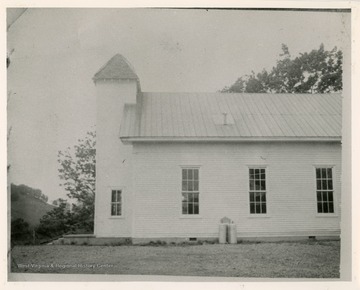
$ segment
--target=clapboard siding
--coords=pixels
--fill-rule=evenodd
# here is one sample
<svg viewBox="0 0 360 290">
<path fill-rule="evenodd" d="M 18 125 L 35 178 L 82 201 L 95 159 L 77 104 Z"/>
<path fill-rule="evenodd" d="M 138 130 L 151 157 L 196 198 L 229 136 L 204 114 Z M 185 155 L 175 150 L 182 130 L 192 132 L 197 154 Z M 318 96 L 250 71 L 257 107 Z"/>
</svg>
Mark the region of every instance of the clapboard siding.
<svg viewBox="0 0 360 290">
<path fill-rule="evenodd" d="M 97 81 L 96 87 L 97 91 L 97 107 L 96 166 L 96 182 L 95 211 L 94 232 L 97 237 L 131 237 L 131 227 L 132 213 L 131 209 L 132 195 L 132 148 L 123 144 L 118 137 L 119 135 L 119 125 L 121 121 L 124 104 L 128 105 L 134 103 L 136 98 L 136 81 L 103 82 Z M 122 189 L 123 213 L 122 217 L 111 217 L 111 189 Z"/>
<path fill-rule="evenodd" d="M 184 144 L 169 143 L 165 144 L 145 143 L 134 144 L 133 151 L 134 166 L 133 219 L 132 236 L 136 238 L 161 237 L 204 237 L 217 236 L 219 220 L 226 215 L 236 223 L 238 236 L 324 235 L 339 234 L 340 207 L 341 145 L 337 143 L 296 143 L 262 142 L 264 143 Z M 200 166 L 200 217 L 185 217 L 181 215 L 181 166 Z M 334 165 L 334 191 L 336 199 L 335 214 L 328 216 L 319 216 L 316 211 L 315 176 L 315 165 Z M 268 215 L 262 217 L 249 214 L 248 166 L 266 166 L 267 198 Z"/>
</svg>

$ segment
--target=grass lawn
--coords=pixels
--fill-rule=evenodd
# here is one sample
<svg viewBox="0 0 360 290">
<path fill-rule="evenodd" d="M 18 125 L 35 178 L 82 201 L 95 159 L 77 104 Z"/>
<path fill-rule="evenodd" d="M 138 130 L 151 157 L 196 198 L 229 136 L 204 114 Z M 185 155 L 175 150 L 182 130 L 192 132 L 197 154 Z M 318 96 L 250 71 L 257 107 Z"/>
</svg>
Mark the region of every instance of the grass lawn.
<svg viewBox="0 0 360 290">
<path fill-rule="evenodd" d="M 305 242 L 258 243 L 245 243 L 234 245 L 206 244 L 200 245 L 179 245 L 145 246 L 126 245 L 122 246 L 93 246 L 61 245 L 15 246 L 12 253 L 13 262 L 12 267 L 12 272 L 25 273 L 77 273 L 143 275 L 203 276 L 228 277 L 296 278 L 339 278 L 340 250 L 340 241 L 307 241 Z"/>
</svg>

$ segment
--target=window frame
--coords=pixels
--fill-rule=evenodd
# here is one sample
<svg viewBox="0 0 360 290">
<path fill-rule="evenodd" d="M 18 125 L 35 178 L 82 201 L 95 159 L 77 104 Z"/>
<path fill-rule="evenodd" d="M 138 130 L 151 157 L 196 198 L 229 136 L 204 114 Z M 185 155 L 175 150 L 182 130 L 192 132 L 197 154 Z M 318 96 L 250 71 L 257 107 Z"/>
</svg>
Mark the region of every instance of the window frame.
<svg viewBox="0 0 360 290">
<path fill-rule="evenodd" d="M 200 216 L 201 211 L 200 206 L 201 208 L 201 181 L 200 183 L 201 177 L 201 173 L 200 166 L 198 165 L 181 165 L 180 168 L 180 199 L 179 197 L 180 203 L 180 218 L 187 219 L 192 219 L 201 218 L 201 214 Z M 198 171 L 198 190 L 196 191 L 183 191 L 182 185 L 183 181 L 183 170 L 186 169 L 197 169 Z M 183 213 L 183 194 L 184 192 L 189 193 L 197 193 L 198 195 L 198 213 L 196 214 Z"/>
<path fill-rule="evenodd" d="M 336 188 L 335 175 L 335 171 L 336 166 L 332 164 L 316 164 L 312 166 L 314 167 L 314 169 L 313 173 L 314 183 L 314 210 L 316 217 L 331 217 L 338 217 L 337 206 L 337 196 L 335 188 Z M 326 213 L 322 212 L 318 212 L 318 203 L 317 194 L 319 190 L 318 191 L 317 184 L 317 174 L 316 170 L 318 169 L 322 169 L 324 168 L 329 169 L 329 167 L 332 171 L 332 184 L 333 204 L 333 212 L 328 212 Z M 331 191 L 329 190 L 323 190 L 326 191 Z"/>
<path fill-rule="evenodd" d="M 248 208 L 247 206 L 248 216 L 250 218 L 268 218 L 270 217 L 269 210 L 270 206 L 269 197 L 269 193 L 268 172 L 269 174 L 268 166 L 266 165 L 260 164 L 262 165 L 247 165 L 247 182 L 248 186 L 247 195 L 247 202 Z M 264 169 L 265 171 L 265 190 L 251 190 L 250 187 L 250 170 L 253 169 Z M 266 213 L 251 213 L 251 208 L 250 193 L 252 192 L 264 192 L 265 194 L 265 199 Z"/>
<path fill-rule="evenodd" d="M 109 187 L 110 196 L 109 209 L 109 218 L 112 219 L 123 219 L 124 217 L 124 191 L 122 187 L 112 186 L 113 187 Z M 115 191 L 120 191 L 121 196 L 120 207 L 121 215 L 112 215 L 112 207 L 113 203 L 120 203 L 118 202 L 113 202 L 112 199 L 112 192 Z"/>
</svg>

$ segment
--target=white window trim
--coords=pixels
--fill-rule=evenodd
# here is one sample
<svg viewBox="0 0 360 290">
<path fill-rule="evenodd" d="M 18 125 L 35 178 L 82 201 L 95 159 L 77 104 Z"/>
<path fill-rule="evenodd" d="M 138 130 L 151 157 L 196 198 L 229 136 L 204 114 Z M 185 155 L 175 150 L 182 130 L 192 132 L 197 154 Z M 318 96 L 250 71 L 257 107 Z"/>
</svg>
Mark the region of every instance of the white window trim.
<svg viewBox="0 0 360 290">
<path fill-rule="evenodd" d="M 182 219 L 202 219 L 201 212 L 201 203 L 202 203 L 201 199 L 202 194 L 201 196 L 201 179 L 202 181 L 201 173 L 201 169 L 200 171 L 201 165 L 180 165 L 180 178 L 181 176 L 180 183 L 179 191 L 180 193 L 179 197 L 180 211 L 179 218 Z M 198 169 L 199 173 L 199 214 L 183 214 L 182 211 L 182 170 L 185 169 Z"/>
<path fill-rule="evenodd" d="M 108 219 L 124 219 L 124 188 L 119 186 L 109 186 L 108 189 L 109 195 Z M 111 215 L 111 211 L 112 199 L 111 201 L 112 195 L 112 191 L 114 190 L 120 190 L 121 192 L 121 215 Z"/>
<path fill-rule="evenodd" d="M 270 212 L 270 207 L 269 194 L 270 190 L 269 187 L 268 176 L 269 168 L 267 164 L 252 164 L 250 165 L 246 165 L 247 171 L 246 169 L 247 190 L 247 218 L 252 219 L 256 219 L 269 218 L 271 217 Z M 250 191 L 250 181 L 249 170 L 252 169 L 265 169 L 265 180 L 266 188 L 265 192 L 266 196 L 266 212 L 265 214 L 261 213 L 250 213 L 250 195 L 249 197 Z"/>
<path fill-rule="evenodd" d="M 338 216 L 338 199 L 337 194 L 335 189 L 336 187 L 335 175 L 335 171 L 336 165 L 332 164 L 313 164 L 313 168 L 314 168 L 313 172 L 314 188 L 313 192 L 314 194 L 314 207 L 315 217 L 318 218 L 337 218 Z M 317 209 L 317 196 L 316 169 L 319 168 L 332 168 L 332 172 L 333 192 L 334 208 L 334 212 L 332 213 L 319 213 Z"/>
</svg>

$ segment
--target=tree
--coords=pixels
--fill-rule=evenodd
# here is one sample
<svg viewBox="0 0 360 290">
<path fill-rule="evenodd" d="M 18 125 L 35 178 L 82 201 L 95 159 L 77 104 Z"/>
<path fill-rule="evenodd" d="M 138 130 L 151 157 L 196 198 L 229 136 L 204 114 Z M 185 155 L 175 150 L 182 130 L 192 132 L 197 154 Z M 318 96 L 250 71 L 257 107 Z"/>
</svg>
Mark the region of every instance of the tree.
<svg viewBox="0 0 360 290">
<path fill-rule="evenodd" d="M 93 231 L 94 208 L 95 194 L 95 184 L 96 170 L 95 166 L 96 160 L 95 155 L 96 157 L 96 134 L 94 130 L 87 133 L 84 139 L 79 139 L 78 144 L 74 146 L 73 150 L 69 147 L 64 151 L 58 151 L 58 161 L 60 165 L 59 171 L 59 175 L 62 182 L 61 187 L 62 185 L 67 192 L 67 196 L 72 199 L 76 199 L 77 203 L 73 205 L 72 212 L 73 217 L 77 222 L 78 227 L 89 231 Z"/>
<path fill-rule="evenodd" d="M 23 184 L 18 185 L 12 184 L 11 185 L 11 196 L 15 196 L 24 195 L 29 195 L 34 198 L 39 199 L 47 203 L 48 199 L 48 196 L 42 193 L 43 192 L 39 189 L 36 189 Z M 14 197 L 15 199 L 12 198 L 13 201 L 18 200 L 16 199 L 18 198 Z"/>
<path fill-rule="evenodd" d="M 65 233 L 71 232 L 74 228 L 75 221 L 72 215 L 66 208 L 67 204 L 66 200 L 59 199 L 59 205 L 52 210 L 46 214 L 40 219 L 40 223 L 36 230 L 37 235 L 49 238 L 57 237 Z"/>
<path fill-rule="evenodd" d="M 308 53 L 300 53 L 300 55 L 294 58 L 291 57 L 288 47 L 282 43 L 282 52 L 276 65 L 269 72 L 264 69 L 258 74 L 253 73 L 238 78 L 236 82 L 229 87 L 225 87 L 221 92 L 234 93 L 240 93 L 244 92 L 249 93 L 323 93 L 334 92 L 342 90 L 342 65 L 343 57 L 342 52 L 335 47 L 330 51 L 326 51 L 322 43 L 318 50 L 313 50 Z"/>
<path fill-rule="evenodd" d="M 32 238 L 32 236 L 29 224 L 26 222 L 21 218 L 17 218 L 17 219 L 11 221 L 11 241 L 12 245 L 16 244 L 17 243 L 22 243 L 31 242 Z"/>
</svg>

